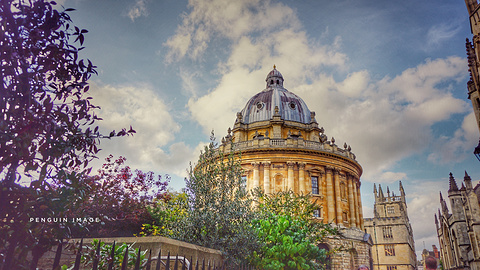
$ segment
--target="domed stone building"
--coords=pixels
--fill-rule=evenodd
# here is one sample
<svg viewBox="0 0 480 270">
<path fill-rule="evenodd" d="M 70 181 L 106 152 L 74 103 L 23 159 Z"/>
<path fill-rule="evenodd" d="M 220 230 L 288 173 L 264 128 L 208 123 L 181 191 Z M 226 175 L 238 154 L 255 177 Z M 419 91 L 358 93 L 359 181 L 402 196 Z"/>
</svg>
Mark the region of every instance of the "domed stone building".
<svg viewBox="0 0 480 270">
<path fill-rule="evenodd" d="M 322 248 L 333 249 L 341 246 L 347 249 L 336 254 L 332 259 L 332 269 L 355 269 L 362 264 L 370 265 L 371 241 L 369 235 L 363 232 L 364 227 L 360 191 L 362 168 L 351 151 L 351 147 L 345 143 L 342 147 L 337 146 L 333 137 L 329 139 L 315 119 L 315 113 L 309 110 L 305 102 L 298 96 L 284 88 L 284 77 L 275 67 L 266 77 L 266 88 L 251 98 L 237 115 L 233 128 L 228 130 L 228 135 L 222 139 L 222 143 L 219 147 L 220 151 L 228 152 L 232 149 L 241 152 L 241 164 L 244 170 L 248 190 L 260 187 L 267 193 L 291 190 L 297 193 L 311 193 L 319 206 L 314 215 L 319 222 L 332 223 L 341 228 L 342 236 L 322 244 Z"/>
</svg>

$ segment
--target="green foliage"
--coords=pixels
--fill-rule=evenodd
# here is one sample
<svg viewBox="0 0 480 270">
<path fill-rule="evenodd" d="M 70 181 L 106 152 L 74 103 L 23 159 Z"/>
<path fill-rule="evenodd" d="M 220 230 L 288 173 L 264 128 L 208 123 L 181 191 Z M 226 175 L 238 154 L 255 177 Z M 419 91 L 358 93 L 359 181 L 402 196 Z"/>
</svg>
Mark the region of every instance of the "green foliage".
<svg viewBox="0 0 480 270">
<path fill-rule="evenodd" d="M 213 140 L 201 155 L 197 164 L 190 167 L 185 192 L 165 197 L 157 202 L 149 211 L 156 221 L 152 224 L 144 224 L 142 235 L 158 235 L 167 236 L 202 246 L 222 250 L 225 255 L 225 262 L 231 265 L 249 262 L 259 269 L 322 269 L 327 257 L 325 250 L 320 250 L 317 246 L 325 237 L 338 233 L 330 225 L 317 222 L 313 219 L 313 211 L 318 208 L 311 195 L 297 195 L 291 191 L 265 195 L 261 190 L 256 190 L 250 195 L 247 191 L 239 156 L 233 150 L 227 155 L 218 151 Z"/>
<path fill-rule="evenodd" d="M 115 245 L 114 253 L 112 259 L 112 249 L 113 245 L 106 244 L 102 241 L 101 243 L 98 239 L 94 239 L 90 245 L 83 246 L 83 254 L 81 258 L 81 263 L 86 267 L 92 267 L 94 261 L 98 256 L 98 270 L 104 270 L 108 269 L 108 264 L 113 261 L 113 269 L 121 269 L 123 260 L 124 260 L 125 251 L 128 247 L 127 257 L 127 266 L 132 267 L 135 265 L 136 259 L 138 255 L 139 249 L 137 248 L 133 248 L 133 244 L 129 244 L 123 243 L 119 245 Z M 140 252 L 140 266 L 147 261 L 146 254 L 147 250 Z M 70 268 L 65 265 L 62 266 L 62 270 L 69 269 L 73 269 L 73 264 Z M 99 257 L 96 253 L 99 242 L 100 242 L 100 252 Z M 72 249 L 76 249 L 76 247 L 72 245 Z"/>
<path fill-rule="evenodd" d="M 307 194 L 296 194 L 291 190 L 285 191 L 281 191 L 276 193 L 266 194 L 261 190 L 255 190 L 255 197 L 258 201 L 258 208 L 261 213 L 268 214 L 272 213 L 278 215 L 290 214 L 300 219 L 305 220 L 312 220 L 314 209 L 319 209 L 311 195 Z"/>
<path fill-rule="evenodd" d="M 318 222 L 313 219 L 313 211 L 318 207 L 312 199 L 310 195 L 298 195 L 290 191 L 273 194 L 265 194 L 257 190 L 257 203 L 260 214 L 260 218 L 253 221 L 253 226 L 260 240 L 264 244 L 249 257 L 254 266 L 260 269 L 323 269 L 328 255 L 325 250 L 318 248 L 317 244 L 324 240 L 326 236 L 338 234 L 338 231 L 329 225 Z"/>
<path fill-rule="evenodd" d="M 139 235 L 142 236 L 162 236 L 174 238 L 178 238 L 183 228 L 182 223 L 187 217 L 188 211 L 188 199 L 186 193 L 171 192 L 167 192 L 162 198 L 155 200 L 155 203 L 153 207 L 147 207 L 150 214 L 155 221 L 155 224 L 143 224 L 142 229 Z"/>
<path fill-rule="evenodd" d="M 338 229 L 333 227 L 329 224 L 325 224 L 314 219 L 313 217 L 314 211 L 319 207 L 311 194 L 297 194 L 290 190 L 286 191 L 281 191 L 276 193 L 266 194 L 260 190 L 255 190 L 254 192 L 257 202 L 257 210 L 260 216 L 268 219 L 271 215 L 282 216 L 287 215 L 305 221 L 305 225 L 313 233 L 315 238 L 319 239 L 323 239 L 327 236 L 337 235 L 339 233 Z"/>
<path fill-rule="evenodd" d="M 325 251 L 320 249 L 316 246 L 316 239 L 311 237 L 311 233 L 308 229 L 307 221 L 303 220 L 287 215 L 271 215 L 270 218 L 255 220 L 254 225 L 261 241 L 265 244 L 258 251 L 254 251 L 252 257 L 252 261 L 255 266 L 260 269 L 320 269 L 320 264 L 316 262 L 321 262 L 325 261 L 327 255 Z"/>
<path fill-rule="evenodd" d="M 258 247 L 258 242 L 250 222 L 254 219 L 255 215 L 253 207 L 253 202 L 246 189 L 245 181 L 242 177 L 243 170 L 239 162 L 239 156 L 235 156 L 233 151 L 226 155 L 215 149 L 215 145 L 212 138 L 212 141 L 201 155 L 196 166 L 190 168 L 185 190 L 188 196 L 189 211 L 183 224 L 182 236 L 178 237 L 182 240 L 206 247 L 218 249 L 224 252 L 227 264 L 237 264 L 241 262 L 254 250 Z"/>
</svg>

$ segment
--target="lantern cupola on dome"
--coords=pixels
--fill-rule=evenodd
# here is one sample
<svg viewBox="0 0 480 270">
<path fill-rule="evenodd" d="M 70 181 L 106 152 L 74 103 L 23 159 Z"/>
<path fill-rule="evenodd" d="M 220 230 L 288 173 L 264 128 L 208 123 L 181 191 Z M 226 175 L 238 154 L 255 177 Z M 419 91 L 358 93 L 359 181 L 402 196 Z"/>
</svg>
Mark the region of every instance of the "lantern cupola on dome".
<svg viewBox="0 0 480 270">
<path fill-rule="evenodd" d="M 305 102 L 298 96 L 284 88 L 283 85 L 284 80 L 282 75 L 274 65 L 274 69 L 268 73 L 266 80 L 267 86 L 264 90 L 258 93 L 251 98 L 241 112 L 242 120 L 244 124 L 250 124 L 256 122 L 267 121 L 272 120 L 274 115 L 279 114 L 282 120 L 297 122 L 304 124 L 310 124 L 312 121 L 312 113 L 308 108 Z"/>
<path fill-rule="evenodd" d="M 274 64 L 274 69 L 268 73 L 266 80 L 267 85 L 266 86 L 267 88 L 272 87 L 277 87 L 275 86 L 283 87 L 283 82 L 284 80 L 282 74 L 277 70 L 275 65 Z"/>
</svg>

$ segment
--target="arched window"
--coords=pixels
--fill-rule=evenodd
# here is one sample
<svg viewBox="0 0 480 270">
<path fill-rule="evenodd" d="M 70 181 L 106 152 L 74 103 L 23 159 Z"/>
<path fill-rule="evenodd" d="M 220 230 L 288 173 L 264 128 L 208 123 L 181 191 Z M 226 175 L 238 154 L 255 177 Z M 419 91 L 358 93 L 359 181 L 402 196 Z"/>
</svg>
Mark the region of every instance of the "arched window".
<svg viewBox="0 0 480 270">
<path fill-rule="evenodd" d="M 319 244 L 316 246 L 321 250 L 325 250 L 327 254 L 330 250 L 329 246 L 327 244 L 323 243 Z M 327 255 L 326 261 L 324 267 L 324 269 L 329 270 L 331 270 L 331 259 L 329 255 Z"/>
</svg>

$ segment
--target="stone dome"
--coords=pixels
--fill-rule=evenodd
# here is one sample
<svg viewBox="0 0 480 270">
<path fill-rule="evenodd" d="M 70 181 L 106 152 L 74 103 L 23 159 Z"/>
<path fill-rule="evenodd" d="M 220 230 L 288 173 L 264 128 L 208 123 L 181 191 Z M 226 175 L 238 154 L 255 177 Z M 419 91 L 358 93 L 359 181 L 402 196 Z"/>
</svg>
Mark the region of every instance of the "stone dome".
<svg viewBox="0 0 480 270">
<path fill-rule="evenodd" d="M 278 107 L 278 113 L 282 120 L 298 122 L 305 124 L 311 123 L 311 112 L 304 101 L 298 96 L 292 93 L 283 87 L 284 80 L 282 75 L 274 66 L 273 70 L 268 73 L 266 80 L 266 89 L 255 95 L 249 100 L 244 108 L 241 112 L 243 119 L 243 123 L 248 124 L 261 121 L 268 121 L 272 119 L 275 113 L 276 107 Z"/>
</svg>

